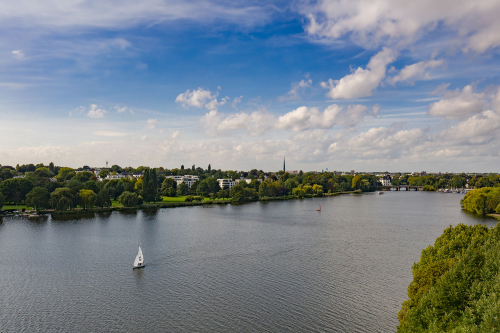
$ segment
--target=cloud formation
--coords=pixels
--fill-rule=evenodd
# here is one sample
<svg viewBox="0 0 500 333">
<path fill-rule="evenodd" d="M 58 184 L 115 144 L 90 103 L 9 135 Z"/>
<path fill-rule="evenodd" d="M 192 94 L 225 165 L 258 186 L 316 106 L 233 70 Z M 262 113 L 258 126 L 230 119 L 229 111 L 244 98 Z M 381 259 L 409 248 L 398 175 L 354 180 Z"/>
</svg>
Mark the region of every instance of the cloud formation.
<svg viewBox="0 0 500 333">
<path fill-rule="evenodd" d="M 340 126 L 346 128 L 350 128 L 355 126 L 362 121 L 364 117 L 370 114 L 367 107 L 363 105 L 350 105 L 346 108 L 334 104 L 329 106 L 322 112 L 317 108 L 311 108 L 304 106 L 300 107 L 277 118 L 273 115 L 265 110 L 261 110 L 250 113 L 241 112 L 233 114 L 225 115 L 213 110 L 202 117 L 202 122 L 206 129 L 208 135 L 215 136 L 229 134 L 238 130 L 245 130 L 249 135 L 254 136 L 260 135 L 272 129 L 288 130 L 294 132 L 300 132 L 308 130 L 321 129 L 330 129 L 335 126 Z M 374 107 L 372 115 L 378 113 L 378 108 Z"/>
<path fill-rule="evenodd" d="M 187 1 L 181 3 L 169 0 L 148 0 L 139 2 L 131 0 L 117 0 L 88 2 L 48 0 L 42 4 L 35 0 L 24 0 L 21 5 L 16 0 L 7 0 L 0 3 L 0 18 L 4 25 L 31 28 L 43 26 L 52 29 L 76 29 L 99 28 L 123 28 L 141 25 L 156 24 L 160 22 L 180 20 L 194 20 L 208 23 L 216 20 L 249 26 L 266 22 L 275 9 L 272 5 L 256 6 L 237 3 L 221 3 L 214 1 L 199 0 Z"/>
<path fill-rule="evenodd" d="M 98 119 L 99 118 L 104 118 L 104 114 L 108 112 L 107 111 L 98 107 L 96 104 L 92 104 L 87 114 L 87 117 L 92 118 Z"/>
<path fill-rule="evenodd" d="M 366 48 L 375 48 L 381 45 L 409 45 L 420 39 L 427 33 L 442 28 L 453 31 L 460 40 L 463 50 L 481 53 L 500 45 L 500 22 L 497 18 L 500 14 L 500 2 L 493 0 L 486 0 L 472 3 L 467 0 L 456 0 L 451 2 L 444 0 L 425 0 L 410 2 L 395 0 L 361 0 L 357 1 L 335 0 L 321 0 L 317 2 L 306 2 L 299 6 L 301 12 L 309 19 L 305 28 L 309 35 L 316 38 L 338 39 L 346 36 L 356 43 Z"/>
<path fill-rule="evenodd" d="M 302 80 L 299 82 L 292 83 L 290 91 L 285 95 L 283 96 L 278 97 L 278 100 L 281 102 L 289 100 L 296 100 L 300 99 L 299 92 L 299 91 L 303 91 L 306 88 L 310 87 L 312 83 L 312 82 L 311 78 L 307 80 Z"/>
<path fill-rule="evenodd" d="M 209 90 L 204 89 L 200 87 L 196 90 L 192 90 L 192 92 L 189 88 L 186 92 L 179 94 L 176 98 L 175 102 L 180 103 L 184 108 L 189 108 L 190 106 L 200 108 L 204 107 L 210 110 L 217 110 L 219 106 L 225 105 L 230 98 L 227 96 L 223 98 L 219 101 L 217 100 L 218 92 L 214 94 Z"/>
<path fill-rule="evenodd" d="M 388 48 L 384 48 L 384 49 L 371 58 L 365 70 L 360 67 L 350 74 L 338 80 L 334 80 L 330 79 L 326 82 L 321 82 L 321 86 L 330 91 L 325 95 L 333 99 L 350 99 L 371 96 L 373 92 L 384 78 L 385 78 L 387 65 L 396 59 L 396 52 Z"/>
<path fill-rule="evenodd" d="M 444 98 L 437 102 L 431 104 L 428 113 L 431 116 L 439 116 L 448 119 L 463 119 L 475 114 L 480 113 L 483 109 L 485 105 L 485 93 L 475 93 L 471 85 L 467 85 L 461 91 L 457 89 L 453 91 L 445 91 Z"/>
<path fill-rule="evenodd" d="M 432 78 L 427 71 L 426 73 L 426 69 L 430 68 L 434 68 L 441 65 L 445 62 L 441 59 L 442 60 L 435 60 L 423 61 L 413 64 L 405 66 L 398 74 L 388 79 L 388 82 L 393 85 L 398 82 L 402 82 L 407 81 L 413 82 L 416 80 L 428 80 Z"/>
</svg>

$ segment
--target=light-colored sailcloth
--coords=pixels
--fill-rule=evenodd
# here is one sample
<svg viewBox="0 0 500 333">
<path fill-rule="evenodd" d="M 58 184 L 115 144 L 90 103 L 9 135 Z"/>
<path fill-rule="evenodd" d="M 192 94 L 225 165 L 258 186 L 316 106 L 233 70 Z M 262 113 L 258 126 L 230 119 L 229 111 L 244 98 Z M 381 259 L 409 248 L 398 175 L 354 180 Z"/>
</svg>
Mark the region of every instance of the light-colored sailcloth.
<svg viewBox="0 0 500 333">
<path fill-rule="evenodd" d="M 138 252 L 134 262 L 134 267 L 141 266 L 143 263 L 143 256 L 142 251 L 140 247 L 139 245 L 139 247 Z"/>
</svg>

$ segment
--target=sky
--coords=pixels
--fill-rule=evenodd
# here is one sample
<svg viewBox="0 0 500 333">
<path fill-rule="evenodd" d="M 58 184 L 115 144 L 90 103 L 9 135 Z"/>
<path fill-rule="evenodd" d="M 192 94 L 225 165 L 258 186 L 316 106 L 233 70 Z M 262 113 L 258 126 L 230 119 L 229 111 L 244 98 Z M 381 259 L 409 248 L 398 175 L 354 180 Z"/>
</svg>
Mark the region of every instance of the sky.
<svg viewBox="0 0 500 333">
<path fill-rule="evenodd" d="M 4 0 L 0 7 L 0 164 L 49 163 L 71 167 L 112 165 L 175 168 L 192 165 L 227 170 L 281 170 L 284 157 L 288 170 L 321 170 L 463 172 L 500 172 L 500 19 L 500 0 L 424 0 L 407 2 L 398 0 L 260 1 L 76 0 Z"/>
</svg>

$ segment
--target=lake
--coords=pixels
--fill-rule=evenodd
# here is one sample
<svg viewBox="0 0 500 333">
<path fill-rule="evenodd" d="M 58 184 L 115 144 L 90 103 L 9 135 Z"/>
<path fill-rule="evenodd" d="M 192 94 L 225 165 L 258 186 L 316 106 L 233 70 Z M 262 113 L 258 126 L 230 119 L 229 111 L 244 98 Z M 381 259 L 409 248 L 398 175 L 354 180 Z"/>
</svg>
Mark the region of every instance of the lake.
<svg viewBox="0 0 500 333">
<path fill-rule="evenodd" d="M 397 313 L 406 297 L 406 289 L 412 278 L 410 266 L 419 259 L 421 250 L 434 242 L 446 227 L 460 223 L 495 225 L 496 219 L 479 217 L 462 211 L 459 203 L 464 194 L 402 192 L 373 193 L 288 201 L 191 207 L 122 213 L 117 212 L 65 218 L 41 217 L 36 219 L 4 218 L 0 221 L 0 332 L 335 332 L 396 332 Z M 146 268 L 133 270 L 132 266 L 139 244 L 143 250 Z M 316 212 L 319 200 L 323 211 Z"/>
</svg>

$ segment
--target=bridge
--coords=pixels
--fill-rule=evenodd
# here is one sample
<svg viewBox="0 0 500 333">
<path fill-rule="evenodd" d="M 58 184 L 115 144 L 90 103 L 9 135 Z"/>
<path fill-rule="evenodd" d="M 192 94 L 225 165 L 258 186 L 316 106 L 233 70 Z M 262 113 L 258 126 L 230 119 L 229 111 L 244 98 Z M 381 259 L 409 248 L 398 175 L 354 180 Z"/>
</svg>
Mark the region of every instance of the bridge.
<svg viewBox="0 0 500 333">
<path fill-rule="evenodd" d="M 422 191 L 423 190 L 423 186 L 419 186 L 401 185 L 392 185 L 388 186 L 384 186 L 383 189 L 386 190 L 390 190 L 394 189 L 397 191 L 401 191 L 401 188 L 405 188 L 406 191 L 414 190 L 418 191 Z"/>
</svg>

